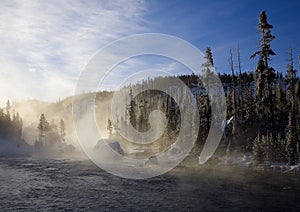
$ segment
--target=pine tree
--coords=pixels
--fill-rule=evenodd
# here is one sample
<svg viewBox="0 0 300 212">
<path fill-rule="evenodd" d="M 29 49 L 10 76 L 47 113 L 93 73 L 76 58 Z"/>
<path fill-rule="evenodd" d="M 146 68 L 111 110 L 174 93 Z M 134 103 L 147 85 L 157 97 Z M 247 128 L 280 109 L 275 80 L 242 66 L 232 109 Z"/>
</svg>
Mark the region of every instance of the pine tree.
<svg viewBox="0 0 300 212">
<path fill-rule="evenodd" d="M 17 138 L 20 140 L 22 136 L 22 132 L 23 124 L 22 118 L 20 116 L 18 112 L 17 111 L 16 118 L 16 128 L 17 128 L 16 130 L 17 134 Z"/>
<path fill-rule="evenodd" d="M 255 57 L 255 56 L 259 55 L 259 61 L 260 59 L 263 63 L 262 65 L 267 69 L 269 68 L 268 61 L 270 61 L 270 56 L 276 55 L 274 51 L 270 48 L 270 42 L 276 37 L 271 34 L 271 29 L 274 27 L 268 23 L 266 13 L 265 11 L 262 11 L 259 16 L 259 22 L 257 26 L 258 29 L 261 33 L 261 37 L 260 41 L 261 43 L 260 45 L 261 49 L 253 54 L 252 53 L 251 58 Z"/>
<path fill-rule="evenodd" d="M 213 56 L 212 55 L 211 48 L 209 47 L 207 47 L 205 51 L 205 53 L 204 57 L 205 61 L 202 65 L 202 67 L 205 67 L 205 70 L 209 70 L 210 68 L 214 66 Z"/>
<path fill-rule="evenodd" d="M 137 129 L 137 105 L 135 101 L 133 100 L 130 101 L 129 110 L 129 121 L 132 126 Z"/>
<path fill-rule="evenodd" d="M 272 88 L 273 90 L 273 84 L 275 77 L 275 72 L 273 68 L 269 66 L 270 56 L 276 55 L 274 51 L 271 49 L 270 44 L 275 37 L 271 34 L 271 29 L 274 27 L 268 23 L 266 13 L 265 11 L 262 11 L 259 16 L 259 22 L 257 26 L 258 29 L 261 33 L 260 46 L 260 50 L 256 51 L 250 58 L 254 58 L 258 55 L 259 56 L 258 63 L 255 74 L 256 76 L 256 112 L 259 117 L 260 121 L 264 120 L 266 118 L 270 120 L 271 124 L 271 130 L 274 125 L 274 110 Z"/>
<path fill-rule="evenodd" d="M 199 97 L 197 99 L 197 103 L 199 110 L 199 119 L 200 117 L 199 130 L 198 137 L 196 145 L 198 145 L 195 147 L 199 150 L 206 138 L 209 131 L 210 123 L 210 104 L 209 100 L 208 95 L 201 93 Z"/>
<path fill-rule="evenodd" d="M 286 117 L 285 111 L 285 107 L 286 103 L 285 99 L 285 95 L 282 89 L 281 83 L 279 81 L 276 86 L 275 95 L 275 109 L 274 116 L 276 127 L 276 131 L 282 135 L 284 134 L 284 129 L 286 120 L 285 115 Z"/>
<path fill-rule="evenodd" d="M 213 57 L 212 55 L 211 48 L 207 46 L 204 57 L 205 61 L 202 65 L 203 69 L 204 67 L 203 72 L 204 74 L 202 80 L 203 80 L 202 82 L 205 86 L 207 88 L 207 92 L 209 92 L 211 83 L 214 78 L 211 76 L 215 73 L 212 72 L 212 69 L 214 65 Z"/>
<path fill-rule="evenodd" d="M 296 128 L 297 138 L 297 154 L 300 155 L 300 84 L 299 79 L 296 80 L 295 91 L 295 102 L 296 118 Z M 299 64 L 300 67 L 300 53 L 298 56 Z"/>
<path fill-rule="evenodd" d="M 295 92 L 296 76 L 296 71 L 294 68 L 293 51 L 291 46 L 290 49 L 289 55 L 290 57 L 288 61 L 290 62 L 287 67 L 287 74 L 286 78 L 287 82 L 287 100 L 289 108 L 289 111 L 290 109 L 295 117 L 296 113 L 296 96 Z"/>
<path fill-rule="evenodd" d="M 294 120 L 292 112 L 289 112 L 289 118 L 287 127 L 286 138 L 286 145 L 287 159 L 290 165 L 295 165 L 298 160 L 297 152 L 296 148 L 297 148 L 296 140 L 295 127 L 294 129 L 295 124 L 294 123 L 293 124 Z"/>
<path fill-rule="evenodd" d="M 60 122 L 59 129 L 60 131 L 59 132 L 61 141 L 64 143 L 65 141 L 66 132 L 65 131 L 65 124 L 63 119 L 61 119 Z"/>
<path fill-rule="evenodd" d="M 290 55 L 289 61 L 286 80 L 287 80 L 287 97 L 286 95 L 288 105 L 289 117 L 286 136 L 288 160 L 290 164 L 294 165 L 297 161 L 298 163 L 297 154 L 297 138 L 296 134 L 297 130 L 296 123 L 297 112 L 296 107 L 296 96 L 295 87 L 296 75 L 296 71 L 294 68 L 294 64 L 292 47 L 290 47 L 289 57 Z"/>
<path fill-rule="evenodd" d="M 300 84 L 299 79 L 296 83 L 295 88 L 295 96 L 296 112 L 296 120 L 298 121 L 297 124 L 298 125 L 299 125 L 298 127 L 300 128 L 300 122 L 299 124 L 300 116 Z M 297 131 L 299 135 L 300 137 L 300 131 Z"/>
<path fill-rule="evenodd" d="M 263 162 L 264 158 L 264 153 L 262 145 L 262 139 L 260 134 L 258 134 L 254 141 L 252 150 L 253 156 L 254 161 L 259 164 L 261 164 Z"/>
<path fill-rule="evenodd" d="M 286 143 L 284 138 L 283 140 L 278 132 L 276 139 L 274 140 L 275 142 L 274 146 L 275 145 L 276 147 L 276 151 L 274 151 L 274 161 L 281 162 L 287 162 L 286 157 L 287 153 L 286 152 Z"/>
<path fill-rule="evenodd" d="M 201 82 L 198 83 L 200 87 L 203 84 L 205 86 L 207 93 L 201 97 L 201 99 L 203 102 L 204 103 L 203 106 L 204 118 L 203 129 L 205 133 L 208 132 L 209 128 L 210 128 L 211 112 L 210 102 L 209 95 L 211 83 L 213 82 L 214 76 L 213 78 L 214 73 L 210 70 L 213 68 L 214 64 L 211 48 L 207 46 L 204 57 L 205 61 L 202 65 L 203 69 L 204 75 Z"/>
<path fill-rule="evenodd" d="M 237 109 L 236 100 L 236 85 L 235 78 L 234 67 L 232 54 L 232 50 L 230 48 L 229 55 L 229 63 L 231 71 L 232 77 L 232 100 L 233 114 L 235 120 L 236 118 Z"/>
<path fill-rule="evenodd" d="M 244 110 L 242 103 L 244 102 L 245 86 L 245 82 L 243 80 L 242 75 L 241 58 L 239 46 L 238 46 L 237 50 L 238 68 L 239 72 L 237 82 L 238 80 L 238 99 L 239 117 L 243 120 L 244 120 L 244 115 L 245 117 Z"/>
<path fill-rule="evenodd" d="M 41 114 L 38 127 L 37 127 L 39 132 L 38 137 L 38 141 L 40 145 L 41 146 L 45 146 L 46 142 L 45 144 L 45 139 L 47 131 L 51 130 L 50 129 L 50 126 L 44 114 Z"/>
<path fill-rule="evenodd" d="M 274 154 L 276 149 L 275 147 L 275 143 L 273 137 L 271 133 L 266 133 L 268 134 L 264 136 L 263 134 L 262 139 L 262 143 L 263 149 L 264 161 L 270 163 L 272 161 L 274 161 L 275 157 L 276 154 Z"/>
<path fill-rule="evenodd" d="M 244 116 L 246 123 L 251 123 L 251 125 L 254 118 L 253 109 L 254 111 L 254 98 L 252 93 L 252 89 L 250 86 L 247 88 L 245 88 L 244 101 L 243 109 L 244 113 Z"/>
<path fill-rule="evenodd" d="M 253 154 L 253 158 L 258 164 L 265 163 L 269 163 L 273 161 L 275 161 L 279 159 L 280 153 L 279 151 L 281 150 L 280 145 L 278 145 L 278 142 L 281 142 L 280 140 L 278 141 L 272 136 L 272 133 L 267 133 L 266 135 L 262 135 L 258 134 L 254 141 L 252 150 Z"/>
<path fill-rule="evenodd" d="M 6 119 L 9 121 L 11 121 L 10 111 L 11 107 L 10 102 L 11 101 L 7 100 L 6 105 Z"/>
</svg>

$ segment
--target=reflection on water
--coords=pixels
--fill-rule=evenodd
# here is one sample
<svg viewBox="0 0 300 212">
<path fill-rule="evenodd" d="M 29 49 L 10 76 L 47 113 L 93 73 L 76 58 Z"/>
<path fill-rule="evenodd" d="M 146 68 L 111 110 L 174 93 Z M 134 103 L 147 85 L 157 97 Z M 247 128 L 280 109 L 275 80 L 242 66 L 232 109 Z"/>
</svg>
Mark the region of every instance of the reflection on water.
<svg viewBox="0 0 300 212">
<path fill-rule="evenodd" d="M 300 210 L 299 196 L 300 192 L 300 176 L 291 174 L 291 175 L 276 173 L 261 173 L 246 169 L 216 166 L 204 166 L 200 168 L 186 168 L 181 166 L 166 174 L 152 179 L 142 180 L 136 180 L 124 179 L 113 176 L 101 170 L 89 161 L 85 160 L 79 161 L 25 158 L 0 158 L 0 206 L 3 211 L 20 210 L 30 211 L 35 210 L 110 210 L 151 211 L 164 210 L 172 211 L 177 210 L 181 211 L 208 210 L 220 211 L 227 210 Z"/>
</svg>

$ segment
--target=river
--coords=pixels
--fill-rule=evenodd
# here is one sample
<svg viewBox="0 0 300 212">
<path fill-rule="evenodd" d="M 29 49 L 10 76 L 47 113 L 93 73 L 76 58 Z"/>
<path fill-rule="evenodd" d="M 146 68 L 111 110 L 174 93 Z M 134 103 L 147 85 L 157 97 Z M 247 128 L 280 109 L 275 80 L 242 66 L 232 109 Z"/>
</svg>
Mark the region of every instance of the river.
<svg viewBox="0 0 300 212">
<path fill-rule="evenodd" d="M 276 172 L 259 172 L 244 168 L 225 166 L 204 165 L 200 167 L 188 167 L 180 166 L 161 176 L 145 180 L 137 180 L 125 179 L 114 176 L 100 169 L 88 160 L 48 159 L 29 157 L 0 158 L 0 211 L 10 211 L 14 210 L 23 211 L 141 211 L 255 211 L 259 210 L 268 211 L 300 211 L 300 176 L 293 174 L 284 174 Z"/>
</svg>

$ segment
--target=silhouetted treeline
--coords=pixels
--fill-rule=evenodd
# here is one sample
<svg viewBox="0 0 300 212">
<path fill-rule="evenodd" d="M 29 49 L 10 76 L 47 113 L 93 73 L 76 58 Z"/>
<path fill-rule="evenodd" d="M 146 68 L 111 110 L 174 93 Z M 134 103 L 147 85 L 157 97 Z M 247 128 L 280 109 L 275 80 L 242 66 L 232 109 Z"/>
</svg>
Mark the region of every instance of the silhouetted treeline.
<svg viewBox="0 0 300 212">
<path fill-rule="evenodd" d="M 241 59 L 239 48 L 237 48 L 237 62 L 238 72 L 234 68 L 234 63 L 232 51 L 229 51 L 229 67 L 232 74 L 217 74 L 223 85 L 226 97 L 227 111 L 227 119 L 231 121 L 226 128 L 223 142 L 225 143 L 227 156 L 234 152 L 253 152 L 253 158 L 257 163 L 280 162 L 287 162 L 292 165 L 299 162 L 300 149 L 299 145 L 300 135 L 300 83 L 294 67 L 294 61 L 292 47 L 290 47 L 290 51 L 288 59 L 287 69 L 282 72 L 274 69 L 270 64 L 271 56 L 276 56 L 275 52 L 271 48 L 271 41 L 276 38 L 271 34 L 272 25 L 268 23 L 265 11 L 262 11 L 259 17 L 259 22 L 257 27 L 261 34 L 260 47 L 250 58 L 258 57 L 257 68 L 251 73 L 242 72 Z M 165 113 L 168 120 L 166 134 L 170 133 L 169 137 L 175 137 L 178 135 L 180 122 L 180 112 L 176 103 L 169 95 L 156 92 L 152 92 L 137 96 L 131 100 L 128 106 L 128 111 L 130 123 L 139 131 L 146 131 L 149 127 L 148 116 L 153 109 L 157 108 L 161 110 Z M 205 141 L 208 133 L 212 116 L 211 111 L 209 98 L 205 89 L 202 85 L 201 77 L 194 75 L 184 75 L 179 77 L 190 89 L 195 96 L 197 100 L 200 118 L 200 127 L 199 134 L 194 151 L 199 152 Z M 135 90 L 142 90 L 148 87 L 152 87 L 169 81 L 172 77 L 159 77 L 131 86 Z M 207 47 L 204 58 L 206 60 L 202 66 L 205 78 L 215 74 L 211 70 L 214 64 L 211 48 Z"/>
<path fill-rule="evenodd" d="M 61 119 L 58 127 L 54 121 L 51 122 L 51 124 L 48 122 L 44 114 L 41 114 L 38 126 L 37 127 L 38 131 L 38 135 L 37 138 L 34 143 L 35 147 L 40 148 L 46 148 L 55 146 L 66 143 L 65 142 L 65 138 L 66 134 L 65 129 L 65 124 L 63 120 Z"/>
<path fill-rule="evenodd" d="M 7 101 L 6 108 L 4 109 L 0 108 L 0 140 L 12 141 L 20 144 L 22 141 L 22 129 L 23 125 L 22 118 L 20 117 L 18 112 L 13 111 L 13 113 L 10 112 L 11 108 L 10 101 Z"/>
</svg>

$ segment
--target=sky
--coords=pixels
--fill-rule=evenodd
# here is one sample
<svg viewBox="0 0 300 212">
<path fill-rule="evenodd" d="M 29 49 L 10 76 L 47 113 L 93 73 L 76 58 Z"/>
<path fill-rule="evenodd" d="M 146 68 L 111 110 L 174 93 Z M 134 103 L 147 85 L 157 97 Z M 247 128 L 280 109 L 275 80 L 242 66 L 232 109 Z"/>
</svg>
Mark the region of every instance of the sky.
<svg viewBox="0 0 300 212">
<path fill-rule="evenodd" d="M 76 1 L 66 0 L 41 1 L 1 0 L 0 8 L 0 105 L 8 99 L 18 101 L 29 99 L 37 99 L 52 102 L 73 95 L 76 83 L 82 71 L 97 51 L 115 40 L 138 33 L 161 33 L 176 36 L 189 42 L 202 51 L 207 47 L 211 47 L 215 63 L 215 67 L 218 72 L 228 72 L 228 52 L 232 47 L 235 66 L 236 64 L 236 48 L 240 47 L 243 71 L 254 71 L 257 60 L 250 60 L 249 56 L 259 48 L 259 34 L 256 28 L 260 11 L 266 10 L 269 23 L 274 26 L 272 32 L 276 37 L 271 45 L 277 55 L 272 58 L 271 65 L 278 71 L 284 71 L 286 66 L 289 48 L 292 42 L 296 64 L 298 65 L 297 56 L 300 52 L 300 2 L 291 0 L 284 1 L 242 0 L 229 0 L 225 1 L 219 0 L 168 0 L 164 1 L 156 0 L 120 0 L 112 1 L 104 0 Z M 120 68 L 125 73 L 122 67 L 126 67 L 131 70 L 137 70 L 141 68 L 151 68 L 171 69 L 178 73 L 184 72 L 184 68 L 175 64 L 173 60 L 150 58 L 141 58 L 130 62 Z M 116 83 L 123 78 L 122 71 L 107 83 L 107 89 L 111 89 L 109 83 Z"/>
</svg>

